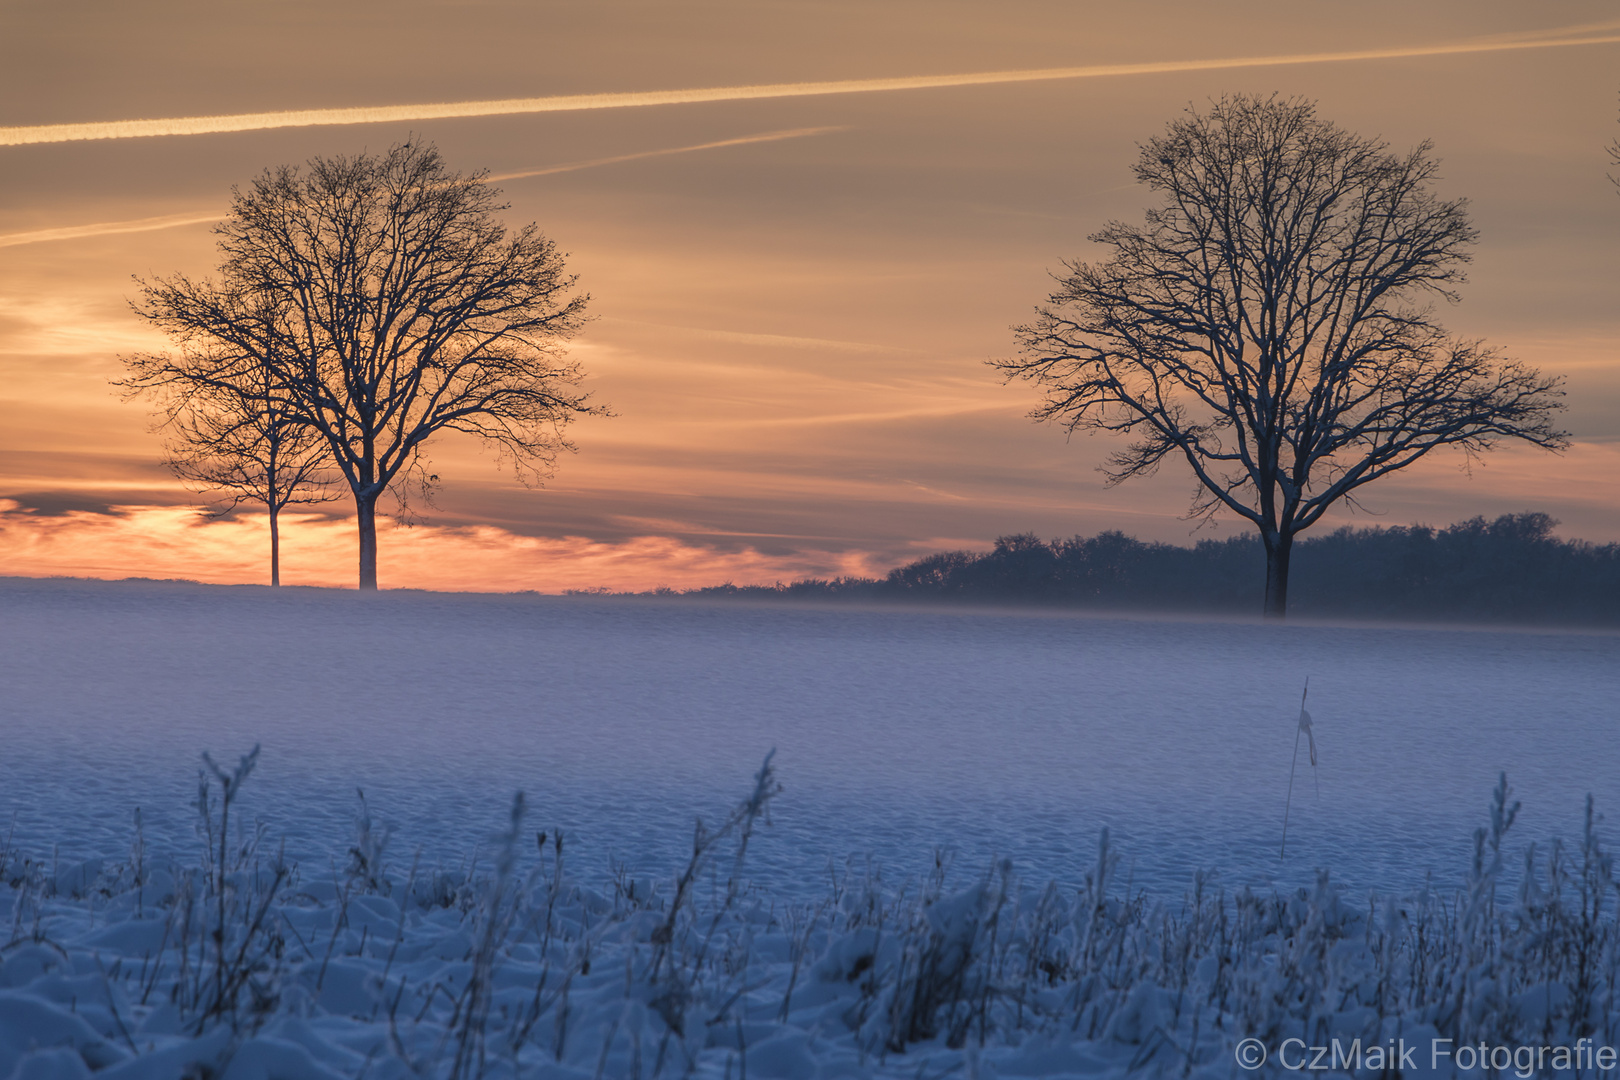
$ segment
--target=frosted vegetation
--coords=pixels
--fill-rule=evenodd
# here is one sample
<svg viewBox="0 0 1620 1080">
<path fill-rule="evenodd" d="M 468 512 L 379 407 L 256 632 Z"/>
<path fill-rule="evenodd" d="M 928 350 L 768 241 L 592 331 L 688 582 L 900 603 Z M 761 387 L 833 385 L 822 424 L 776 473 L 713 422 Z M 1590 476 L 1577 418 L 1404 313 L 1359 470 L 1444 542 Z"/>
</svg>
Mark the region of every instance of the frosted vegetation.
<svg viewBox="0 0 1620 1080">
<path fill-rule="evenodd" d="M 868 863 L 831 867 L 824 885 L 783 896 L 750 884 L 749 857 L 781 787 L 770 756 L 728 814 L 696 825 L 674 873 L 650 878 L 575 873 L 566 834 L 534 828 L 520 794 L 491 846 L 454 867 L 401 851 L 359 796 L 352 836 L 324 861 L 295 863 L 263 825 L 245 821 L 238 801 L 257 764 L 258 749 L 226 768 L 205 757 L 193 809 L 197 842 L 185 856 L 152 857 L 137 813 L 128 849 L 118 857 L 65 863 L 8 845 L 0 854 L 5 946 L 0 951 L 0 1076 L 316 1080 L 334 1077 L 756 1077 L 1231 1076 L 1240 1039 L 1361 1040 L 1363 1048 L 1449 1037 L 1459 1045 L 1612 1045 L 1620 1032 L 1615 880 L 1590 799 L 1574 843 L 1512 845 L 1519 807 L 1504 777 L 1491 798 L 1459 888 L 1350 896 L 1322 870 L 1313 886 L 1284 891 L 1223 890 L 1201 872 L 1182 898 L 1155 900 L 1130 886 L 1106 830 L 1076 885 L 1022 880 L 1008 861 L 958 868 L 942 853 L 920 879 L 888 880 Z"/>
</svg>

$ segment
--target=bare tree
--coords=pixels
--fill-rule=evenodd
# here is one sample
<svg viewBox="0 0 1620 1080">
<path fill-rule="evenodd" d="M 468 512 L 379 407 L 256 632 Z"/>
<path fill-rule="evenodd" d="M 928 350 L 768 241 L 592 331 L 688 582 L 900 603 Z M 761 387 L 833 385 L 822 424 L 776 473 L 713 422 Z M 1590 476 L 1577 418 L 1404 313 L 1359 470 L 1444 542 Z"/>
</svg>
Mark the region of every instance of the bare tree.
<svg viewBox="0 0 1620 1080">
<path fill-rule="evenodd" d="M 124 358 L 131 377 L 117 383 L 131 395 L 156 394 L 162 401 L 168 467 L 196 491 L 224 493 L 224 501 L 214 509 L 219 517 L 248 502 L 265 505 L 269 517 L 271 586 L 280 586 L 280 513 L 289 505 L 325 502 L 336 498 L 327 443 L 300 416 L 289 390 L 277 380 L 280 366 L 272 352 L 286 334 L 275 331 L 275 311 L 245 303 L 243 297 L 216 289 L 213 293 L 216 322 L 230 325 L 230 334 L 199 337 L 164 322 L 162 301 L 137 312 L 176 333 L 182 345 L 178 354 L 142 354 Z M 178 285 L 148 287 L 149 301 L 173 293 Z"/>
<path fill-rule="evenodd" d="M 1442 201 L 1429 190 L 1438 168 L 1426 143 L 1403 156 L 1319 119 L 1307 101 L 1233 96 L 1186 115 L 1141 148 L 1134 175 L 1164 199 L 1140 227 L 1112 222 L 1090 239 L 1113 250 L 1103 263 L 1070 262 L 1034 322 L 1016 328 L 1021 355 L 991 362 L 1008 376 L 1035 380 L 1046 394 L 1031 416 L 1077 430 L 1128 433 L 1136 438 L 1103 466 L 1110 484 L 1153 473 L 1167 457 L 1184 461 L 1198 480 L 1190 518 L 1230 511 L 1257 527 L 1268 558 L 1263 613 L 1284 617 L 1292 541 L 1341 499 L 1353 502 L 1357 489 L 1448 445 L 1472 457 L 1508 438 L 1560 450 L 1567 436 L 1553 426 L 1561 383 L 1475 342 L 1454 340 L 1434 320 L 1426 299 L 1454 300 L 1475 235 L 1461 201 Z"/>
<path fill-rule="evenodd" d="M 587 296 L 576 294 L 562 254 L 532 224 L 509 234 L 496 216 L 507 208 L 482 175 L 449 172 L 435 148 L 406 142 L 381 155 L 311 159 L 306 168 L 284 166 L 268 171 L 233 197 L 229 218 L 215 229 L 223 257 L 219 284 L 176 277 L 147 285 L 141 314 L 176 337 L 235 345 L 243 337 L 243 309 L 273 311 L 253 324 L 253 332 L 271 335 L 259 356 L 275 386 L 285 388 L 296 421 L 319 435 L 356 501 L 359 537 L 359 587 L 377 588 L 376 503 L 384 492 L 419 468 L 422 444 L 441 431 L 461 432 L 494 444 L 525 481 L 545 476 L 559 451 L 572 448 L 561 432 L 575 416 L 604 412 L 576 388 L 583 373 L 561 347 L 583 324 Z"/>
<path fill-rule="evenodd" d="M 1616 137 L 1608 148 L 1608 152 L 1611 159 L 1616 165 L 1620 165 L 1620 137 Z M 1620 175 L 1610 174 L 1611 181 L 1620 189 Z"/>
</svg>

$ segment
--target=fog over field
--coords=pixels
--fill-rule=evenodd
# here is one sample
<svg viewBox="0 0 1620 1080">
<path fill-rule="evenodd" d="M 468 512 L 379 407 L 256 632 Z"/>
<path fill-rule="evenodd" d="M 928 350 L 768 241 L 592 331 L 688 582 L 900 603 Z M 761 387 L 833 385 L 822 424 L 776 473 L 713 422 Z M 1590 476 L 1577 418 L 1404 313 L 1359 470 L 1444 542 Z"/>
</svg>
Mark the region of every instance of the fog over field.
<svg viewBox="0 0 1620 1080">
<path fill-rule="evenodd" d="M 4 583 L 3 664 L 10 732 L 0 778 L 20 844 L 92 854 L 126 844 L 131 812 L 141 806 L 152 841 L 187 849 L 199 752 L 225 760 L 262 743 L 263 759 L 243 804 L 296 849 L 312 855 L 347 837 L 358 786 L 403 846 L 458 860 L 499 827 L 513 791 L 526 791 L 539 828 L 563 827 L 590 865 L 665 872 L 685 856 L 693 816 L 722 809 L 772 747 L 786 788 L 755 851 L 755 869 L 781 887 L 819 887 L 829 863 L 871 854 L 901 876 L 924 869 L 941 846 L 972 874 L 1004 855 L 1039 877 L 1076 878 L 1104 825 L 1132 861 L 1135 886 L 1175 896 L 1196 869 L 1220 869 L 1228 885 L 1309 884 L 1318 865 L 1363 888 L 1457 880 L 1496 774 L 1505 769 L 1528 806 L 1522 830 L 1543 840 L 1576 821 L 1584 794 L 1612 795 L 1620 749 L 1609 737 L 1620 692 L 1620 638 L 1612 635 L 1119 619 L 988 611 L 853 610 L 551 597 L 392 593 L 14 580 Z M 1299 698 L 1307 676 L 1321 762 L 1295 781 L 1288 864 L 1276 859 Z"/>
</svg>

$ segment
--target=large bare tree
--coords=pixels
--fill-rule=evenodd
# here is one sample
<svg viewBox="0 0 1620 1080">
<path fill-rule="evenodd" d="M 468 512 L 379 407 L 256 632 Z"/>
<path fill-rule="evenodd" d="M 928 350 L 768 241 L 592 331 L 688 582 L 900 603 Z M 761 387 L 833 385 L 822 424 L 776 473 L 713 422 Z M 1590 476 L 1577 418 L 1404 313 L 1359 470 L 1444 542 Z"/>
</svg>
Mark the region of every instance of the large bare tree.
<svg viewBox="0 0 1620 1080">
<path fill-rule="evenodd" d="M 1285 616 L 1291 543 L 1336 503 L 1442 446 L 1456 447 L 1471 457 L 1511 438 L 1558 450 L 1567 438 L 1552 422 L 1561 396 L 1558 382 L 1481 344 L 1451 337 L 1431 318 L 1434 299 L 1454 300 L 1476 236 L 1461 201 L 1444 201 L 1430 190 L 1438 168 L 1427 143 L 1403 155 L 1321 120 L 1310 102 L 1233 95 L 1179 119 L 1141 148 L 1134 175 L 1163 199 L 1140 226 L 1112 222 L 1089 239 L 1112 251 L 1101 263 L 1070 262 L 1033 322 L 1016 328 L 1021 355 L 991 362 L 1010 377 L 1034 379 L 1045 391 L 1033 417 L 1077 429 L 1135 436 L 1103 466 L 1110 483 L 1153 473 L 1167 457 L 1185 462 L 1198 482 L 1191 517 L 1233 512 L 1257 528 L 1268 558 L 1263 613 Z"/>
<path fill-rule="evenodd" d="M 576 416 L 600 411 L 577 388 L 583 373 L 561 347 L 583 324 L 585 303 L 554 244 L 531 225 L 509 233 L 497 218 L 506 207 L 483 175 L 450 172 L 433 146 L 405 143 L 384 154 L 312 159 L 305 168 L 283 166 L 266 172 L 246 190 L 234 190 L 230 215 L 215 229 L 222 257 L 219 283 L 176 277 L 146 285 L 140 313 L 178 338 L 234 343 L 241 335 L 229 296 L 276 314 L 262 323 L 277 337 L 261 354 L 277 385 L 286 388 L 298 421 L 320 435 L 354 498 L 358 520 L 360 589 L 377 588 L 376 505 L 383 492 L 412 475 L 424 443 L 439 432 L 460 432 L 494 444 L 522 478 L 543 477 L 560 450 L 571 449 L 562 430 Z"/>
</svg>

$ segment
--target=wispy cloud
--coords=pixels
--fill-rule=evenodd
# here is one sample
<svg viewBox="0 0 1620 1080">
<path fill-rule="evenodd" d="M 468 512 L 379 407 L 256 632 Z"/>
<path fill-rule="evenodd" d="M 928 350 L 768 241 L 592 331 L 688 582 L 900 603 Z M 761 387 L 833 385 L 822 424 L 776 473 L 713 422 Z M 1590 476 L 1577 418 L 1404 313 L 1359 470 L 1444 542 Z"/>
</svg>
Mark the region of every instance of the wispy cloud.
<svg viewBox="0 0 1620 1080">
<path fill-rule="evenodd" d="M 756 418 L 712 422 L 715 426 L 783 428 L 824 426 L 854 424 L 885 424 L 901 421 L 924 419 L 940 419 L 982 413 L 1010 412 L 1021 409 L 1020 405 L 996 402 L 947 402 L 933 406 L 879 411 L 828 413 L 809 415 Z"/>
<path fill-rule="evenodd" d="M 487 181 L 496 182 L 551 175 L 645 159 L 714 149 L 785 140 L 847 130 L 840 125 L 782 130 L 685 146 L 658 149 L 488 176 Z M 0 235 L 0 248 L 17 245 L 157 230 L 195 224 L 216 222 L 225 217 L 225 210 L 215 210 L 13 233 Z"/>
<path fill-rule="evenodd" d="M 1620 43 L 1619 22 L 1464 41 L 1360 50 L 1249 57 L 1180 60 L 918 76 L 556 96 L 461 102 L 282 111 L 228 115 L 104 121 L 0 128 L 0 146 L 91 140 L 204 134 L 326 125 L 343 125 L 586 110 L 895 91 L 1120 76 L 1438 56 Z"/>
<path fill-rule="evenodd" d="M 610 324 L 675 332 L 693 337 L 751 345 L 859 353 L 889 353 L 918 351 L 911 348 L 862 342 L 778 334 L 731 331 L 667 324 L 605 315 L 600 321 Z"/>
</svg>

